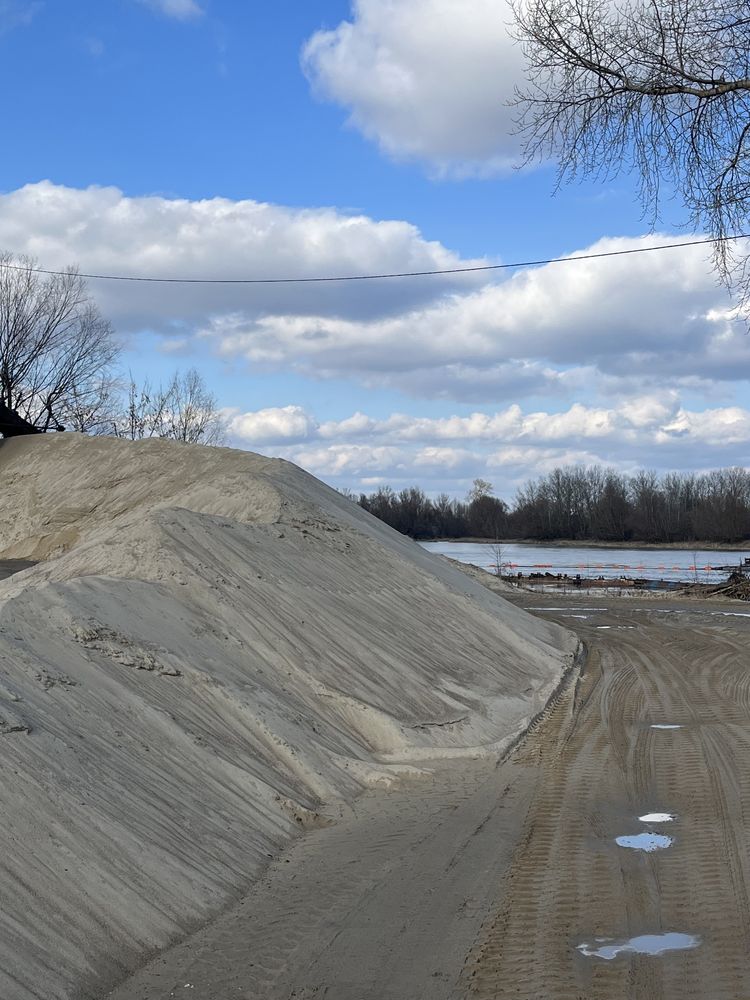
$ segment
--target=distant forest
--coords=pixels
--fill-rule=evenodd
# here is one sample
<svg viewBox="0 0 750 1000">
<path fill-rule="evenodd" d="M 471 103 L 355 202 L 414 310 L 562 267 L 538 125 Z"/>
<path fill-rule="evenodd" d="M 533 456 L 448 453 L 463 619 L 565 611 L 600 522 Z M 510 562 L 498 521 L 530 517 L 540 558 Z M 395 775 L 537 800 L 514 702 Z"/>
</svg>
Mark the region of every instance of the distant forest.
<svg viewBox="0 0 750 1000">
<path fill-rule="evenodd" d="M 665 543 L 698 541 L 728 543 L 750 539 L 750 471 L 742 468 L 723 469 L 700 475 L 673 473 L 661 476 L 647 470 L 628 476 L 609 468 L 572 466 L 558 469 L 523 486 L 510 506 L 494 496 L 492 484 L 477 479 L 466 500 L 452 499 L 445 493 L 432 500 L 417 486 L 396 492 L 388 486 L 356 498 L 361 506 L 394 528 L 416 539 L 460 538 L 599 541 Z"/>
</svg>

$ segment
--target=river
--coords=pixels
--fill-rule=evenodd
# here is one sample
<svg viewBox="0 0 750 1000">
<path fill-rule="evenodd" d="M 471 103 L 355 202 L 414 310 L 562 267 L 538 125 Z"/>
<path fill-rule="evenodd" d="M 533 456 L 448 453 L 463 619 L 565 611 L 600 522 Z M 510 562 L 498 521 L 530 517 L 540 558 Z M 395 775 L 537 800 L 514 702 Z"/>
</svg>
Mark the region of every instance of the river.
<svg viewBox="0 0 750 1000">
<path fill-rule="evenodd" d="M 743 552 L 737 551 L 620 548 L 613 549 L 582 547 L 549 547 L 519 543 L 502 543 L 446 542 L 420 542 L 429 551 L 447 556 L 495 572 L 499 554 L 503 574 L 564 573 L 574 576 L 614 579 L 629 577 L 688 582 L 716 583 L 725 580 L 728 572 L 720 567 L 735 566 L 750 555 L 750 549 Z"/>
</svg>

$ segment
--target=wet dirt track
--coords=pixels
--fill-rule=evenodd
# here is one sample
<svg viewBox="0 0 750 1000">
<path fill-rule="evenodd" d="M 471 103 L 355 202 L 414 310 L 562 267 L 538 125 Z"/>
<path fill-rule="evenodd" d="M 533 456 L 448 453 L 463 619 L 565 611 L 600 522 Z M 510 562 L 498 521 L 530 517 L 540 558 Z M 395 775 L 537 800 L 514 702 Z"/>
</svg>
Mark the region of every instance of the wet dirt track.
<svg viewBox="0 0 750 1000">
<path fill-rule="evenodd" d="M 535 792 L 508 878 L 500 912 L 483 928 L 466 970 L 472 997 L 543 997 L 558 1000 L 697 998 L 728 1000 L 750 996 L 748 879 L 750 875 L 750 618 L 709 613 L 742 610 L 742 606 L 664 604 L 678 613 L 660 613 L 658 602 L 604 600 L 587 604 L 613 609 L 581 619 L 558 618 L 574 623 L 591 648 L 583 678 L 516 754 L 516 762 L 540 769 Z M 623 954 L 612 960 L 583 956 L 576 947 L 604 938 L 623 940 L 637 935 L 669 932 L 700 936 L 698 948 L 655 956 Z M 640 833 L 647 828 L 674 836 L 674 846 L 650 854 L 616 846 L 616 836 Z M 677 818 L 669 824 L 643 824 L 636 817 L 651 812 L 673 812 Z M 652 724 L 681 725 L 680 729 L 651 729 Z"/>
<path fill-rule="evenodd" d="M 112 993 L 113 1000 L 192 1000 L 324 998 L 328 1000 L 483 1000 L 505 997 L 552 1000 L 742 999 L 750 996 L 750 840 L 750 619 L 719 612 L 750 613 L 743 605 L 526 596 L 516 601 L 550 617 L 577 630 L 590 649 L 585 669 L 503 765 L 445 764 L 430 782 L 411 782 L 400 791 L 369 793 L 340 824 L 302 837 L 240 904 L 147 967 Z M 698 947 L 652 956 L 624 953 L 610 960 L 582 955 L 579 945 L 669 932 L 697 936 Z M 617 846 L 614 838 L 655 831 L 675 838 L 671 847 L 647 853 Z M 640 814 L 675 813 L 671 823 L 642 824 Z M 652 729 L 657 724 L 681 726 L 677 729 Z"/>
</svg>

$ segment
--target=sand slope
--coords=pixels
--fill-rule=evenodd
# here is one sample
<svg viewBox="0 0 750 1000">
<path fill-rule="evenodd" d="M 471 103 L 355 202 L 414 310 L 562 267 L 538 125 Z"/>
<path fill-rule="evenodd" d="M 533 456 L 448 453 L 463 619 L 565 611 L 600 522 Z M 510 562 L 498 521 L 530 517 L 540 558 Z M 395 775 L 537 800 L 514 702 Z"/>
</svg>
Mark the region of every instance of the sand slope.
<svg viewBox="0 0 750 1000">
<path fill-rule="evenodd" d="M 532 619 L 441 559 L 435 559 L 296 467 L 243 452 L 59 435 L 0 443 L 0 558 L 42 559 L 38 565 L 0 583 L 0 742 L 4 774 L 0 792 L 0 995 L 15 1000 L 65 998 L 123 973 L 227 903 L 295 829 L 334 815 L 368 783 L 391 780 L 400 768 L 433 755 L 461 753 L 507 740 L 540 708 L 575 651 L 575 639 L 556 625 Z"/>
</svg>

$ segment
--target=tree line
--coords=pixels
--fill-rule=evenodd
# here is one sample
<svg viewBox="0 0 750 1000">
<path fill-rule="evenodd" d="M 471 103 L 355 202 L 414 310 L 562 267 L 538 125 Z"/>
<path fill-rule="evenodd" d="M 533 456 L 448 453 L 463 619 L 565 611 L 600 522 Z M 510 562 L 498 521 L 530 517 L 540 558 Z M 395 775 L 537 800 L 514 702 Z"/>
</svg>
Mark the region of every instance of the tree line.
<svg viewBox="0 0 750 1000">
<path fill-rule="evenodd" d="M 477 479 L 465 500 L 452 499 L 445 493 L 432 500 L 420 489 L 414 486 L 397 492 L 386 486 L 358 497 L 359 505 L 399 531 L 418 539 L 458 538 L 596 541 L 661 543 L 702 541 L 720 543 L 740 542 L 750 538 L 750 471 L 743 468 L 721 469 L 704 474 L 672 473 L 661 475 L 643 470 L 629 476 L 601 466 L 571 466 L 557 469 L 520 487 L 511 505 L 493 496 L 492 485 Z"/>
</svg>

